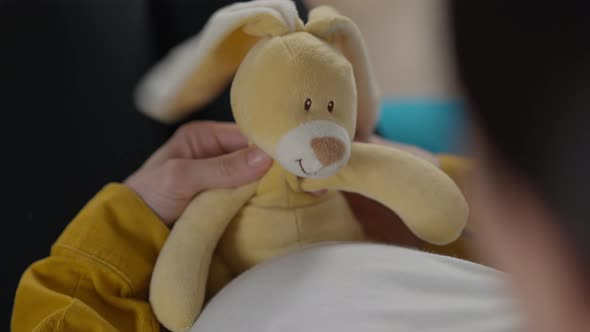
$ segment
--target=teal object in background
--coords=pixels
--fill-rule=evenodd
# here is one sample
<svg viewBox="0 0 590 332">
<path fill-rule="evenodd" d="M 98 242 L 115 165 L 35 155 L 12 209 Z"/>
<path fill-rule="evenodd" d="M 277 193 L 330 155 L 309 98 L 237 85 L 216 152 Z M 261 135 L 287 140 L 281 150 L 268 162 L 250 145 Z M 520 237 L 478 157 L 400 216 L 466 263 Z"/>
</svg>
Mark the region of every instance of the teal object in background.
<svg viewBox="0 0 590 332">
<path fill-rule="evenodd" d="M 456 100 L 432 99 L 410 99 L 388 98 L 382 100 L 380 107 L 381 114 L 377 127 L 377 133 L 386 139 L 417 146 L 434 153 L 448 153 L 464 155 L 468 153 L 467 122 L 464 106 L 462 102 Z"/>
</svg>

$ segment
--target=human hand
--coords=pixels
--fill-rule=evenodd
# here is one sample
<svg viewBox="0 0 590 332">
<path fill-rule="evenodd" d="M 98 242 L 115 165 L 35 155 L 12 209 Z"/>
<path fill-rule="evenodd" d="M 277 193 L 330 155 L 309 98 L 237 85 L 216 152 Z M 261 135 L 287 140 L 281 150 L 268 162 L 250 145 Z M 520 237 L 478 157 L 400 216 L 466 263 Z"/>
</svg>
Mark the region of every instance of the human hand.
<svg viewBox="0 0 590 332">
<path fill-rule="evenodd" d="M 372 239 L 379 242 L 411 247 L 416 247 L 424 242 L 412 234 L 395 213 L 379 203 L 361 195 L 350 193 L 345 193 L 346 198 L 355 215 L 363 227 L 367 235 Z M 438 159 L 432 153 L 417 147 L 409 145 L 388 141 L 376 135 L 361 140 L 370 143 L 388 146 L 403 150 L 432 163 L 438 167 L 439 165 Z"/>
<path fill-rule="evenodd" d="M 203 122 L 192 122 L 182 126 L 174 135 L 147 160 L 141 168 L 124 181 L 124 184 L 133 189 L 146 203 L 167 225 L 171 225 L 180 215 L 189 203 L 197 194 L 206 189 L 235 187 L 252 182 L 264 175 L 272 163 L 272 159 L 261 150 L 255 147 L 247 147 L 248 142 L 235 125 L 227 123 Z"/>
</svg>

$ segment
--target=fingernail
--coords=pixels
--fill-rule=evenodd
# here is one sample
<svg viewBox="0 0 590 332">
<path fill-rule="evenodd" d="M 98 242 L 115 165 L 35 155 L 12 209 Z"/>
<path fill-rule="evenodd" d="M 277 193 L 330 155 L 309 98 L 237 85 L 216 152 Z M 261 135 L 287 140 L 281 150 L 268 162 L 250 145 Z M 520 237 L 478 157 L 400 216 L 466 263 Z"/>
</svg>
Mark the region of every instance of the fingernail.
<svg viewBox="0 0 590 332">
<path fill-rule="evenodd" d="M 249 166 L 256 167 L 268 163 L 271 159 L 265 152 L 257 148 L 248 152 L 247 158 L 247 162 Z"/>
</svg>

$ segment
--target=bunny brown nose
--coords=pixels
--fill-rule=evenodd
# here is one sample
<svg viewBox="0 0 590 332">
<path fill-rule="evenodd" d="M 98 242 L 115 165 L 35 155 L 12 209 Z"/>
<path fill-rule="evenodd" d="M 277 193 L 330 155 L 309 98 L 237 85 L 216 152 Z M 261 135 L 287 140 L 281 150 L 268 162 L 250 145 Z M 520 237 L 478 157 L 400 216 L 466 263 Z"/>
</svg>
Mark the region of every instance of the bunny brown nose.
<svg viewBox="0 0 590 332">
<path fill-rule="evenodd" d="M 334 137 L 326 136 L 312 139 L 311 146 L 317 158 L 322 164 L 324 166 L 328 166 L 334 163 L 340 161 L 344 157 L 345 153 L 345 144 L 339 139 Z"/>
</svg>

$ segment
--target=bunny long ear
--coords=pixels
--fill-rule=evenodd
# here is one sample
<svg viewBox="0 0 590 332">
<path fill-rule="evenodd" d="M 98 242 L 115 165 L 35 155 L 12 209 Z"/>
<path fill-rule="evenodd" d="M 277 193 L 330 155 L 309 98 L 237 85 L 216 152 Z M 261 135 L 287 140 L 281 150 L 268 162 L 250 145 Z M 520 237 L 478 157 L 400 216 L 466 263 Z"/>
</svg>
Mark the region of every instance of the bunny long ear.
<svg viewBox="0 0 590 332">
<path fill-rule="evenodd" d="M 369 60 L 367 49 L 360 31 L 354 22 L 348 18 L 341 15 L 331 7 L 325 6 L 320 6 L 313 9 L 309 15 L 309 20 L 305 27 L 305 31 L 310 33 L 338 48 L 353 66 L 357 89 L 357 136 L 366 136 L 372 133 L 375 127 L 379 114 L 379 98 L 376 84 Z"/>
<path fill-rule="evenodd" d="M 212 16 L 199 35 L 176 47 L 141 80 L 135 93 L 135 101 L 140 111 L 157 120 L 168 123 L 177 121 L 186 116 L 192 111 L 206 104 L 225 88 L 250 48 L 261 38 L 281 35 L 303 29 L 303 24 L 299 18 L 295 5 L 289 0 L 257 0 L 244 3 L 237 3 L 220 9 Z"/>
</svg>

